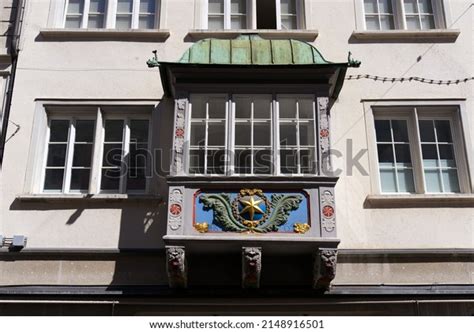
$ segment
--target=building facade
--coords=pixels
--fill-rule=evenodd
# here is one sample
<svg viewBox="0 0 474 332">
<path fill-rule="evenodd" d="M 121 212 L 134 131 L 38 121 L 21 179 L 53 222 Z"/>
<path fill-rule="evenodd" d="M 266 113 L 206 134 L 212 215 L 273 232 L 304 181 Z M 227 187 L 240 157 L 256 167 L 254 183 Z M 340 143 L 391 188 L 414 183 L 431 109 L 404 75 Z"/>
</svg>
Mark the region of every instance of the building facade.
<svg viewBox="0 0 474 332">
<path fill-rule="evenodd" d="M 84 0 L 44 0 L 25 3 L 12 98 L 7 127 L 1 177 L 0 311 L 5 314 L 207 314 L 474 314 L 474 302 L 473 87 L 473 5 L 467 0 Z"/>
</svg>

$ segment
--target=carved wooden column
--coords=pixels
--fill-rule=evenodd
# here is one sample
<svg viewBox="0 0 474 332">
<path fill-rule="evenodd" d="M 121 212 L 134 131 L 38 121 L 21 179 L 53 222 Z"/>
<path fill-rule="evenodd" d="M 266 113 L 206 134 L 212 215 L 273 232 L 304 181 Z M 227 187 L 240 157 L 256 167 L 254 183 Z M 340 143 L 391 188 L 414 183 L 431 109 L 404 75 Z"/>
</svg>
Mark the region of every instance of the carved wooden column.
<svg viewBox="0 0 474 332">
<path fill-rule="evenodd" d="M 321 237 L 337 237 L 336 226 L 335 201 L 334 192 L 334 187 L 319 187 L 320 205 L 320 209 L 321 231 Z"/>
<path fill-rule="evenodd" d="M 329 101 L 329 97 L 318 97 L 317 100 L 318 120 L 319 128 L 319 143 L 320 148 L 319 153 L 319 170 L 321 175 L 330 175 L 331 168 L 330 151 L 330 124 Z"/>
<path fill-rule="evenodd" d="M 185 130 L 186 109 L 188 104 L 188 100 L 187 97 L 176 97 L 175 102 L 175 121 L 174 128 L 173 151 L 173 155 L 172 160 L 171 171 L 172 175 L 183 175 L 185 172 L 184 157 L 185 143 L 185 139 L 186 135 Z"/>
<path fill-rule="evenodd" d="M 261 247 L 242 247 L 242 288 L 260 288 L 260 283 L 262 251 Z"/>
<path fill-rule="evenodd" d="M 319 248 L 315 258 L 314 269 L 313 284 L 313 288 L 322 291 L 329 291 L 331 281 L 335 278 L 336 273 L 337 257 L 337 249 L 331 248 Z"/>
<path fill-rule="evenodd" d="M 167 246 L 166 248 L 167 266 L 167 270 L 169 285 L 170 288 L 187 288 L 187 270 L 185 252 L 185 248 L 181 246 Z"/>
</svg>

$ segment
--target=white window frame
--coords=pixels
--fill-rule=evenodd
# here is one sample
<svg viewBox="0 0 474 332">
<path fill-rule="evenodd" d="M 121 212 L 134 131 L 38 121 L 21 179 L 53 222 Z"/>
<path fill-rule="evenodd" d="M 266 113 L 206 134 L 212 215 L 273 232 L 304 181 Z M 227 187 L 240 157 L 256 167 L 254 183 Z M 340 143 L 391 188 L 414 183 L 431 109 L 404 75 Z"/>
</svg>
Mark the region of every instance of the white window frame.
<svg viewBox="0 0 474 332">
<path fill-rule="evenodd" d="M 67 12 L 68 0 L 56 0 L 52 9 L 50 17 L 50 24 L 57 28 L 65 28 Z M 104 25 L 103 29 L 116 29 L 117 4 L 117 0 L 106 0 L 104 19 Z M 144 30 L 153 30 L 160 29 L 164 21 L 164 17 L 166 2 L 167 0 L 156 0 L 154 17 L 155 19 L 154 25 L 152 28 Z M 139 9 L 139 4 L 140 0 L 133 0 L 132 24 L 129 29 L 139 29 L 139 18 L 140 14 Z M 88 23 L 90 0 L 84 0 L 84 11 L 82 15 L 81 25 L 80 29 L 88 29 Z"/>
<path fill-rule="evenodd" d="M 432 4 L 435 27 L 434 29 L 420 30 L 408 30 L 406 23 L 406 15 L 403 0 L 391 0 L 394 18 L 394 30 L 367 30 L 366 21 L 366 16 L 364 4 L 364 0 L 356 0 L 356 22 L 358 29 L 370 31 L 391 31 L 396 30 L 419 31 L 428 31 L 436 29 L 446 29 L 449 25 L 449 6 L 446 2 L 446 0 L 431 0 Z"/>
<path fill-rule="evenodd" d="M 257 0 L 247 0 L 247 27 L 242 29 L 257 29 Z M 305 29 L 305 4 L 306 0 L 295 0 L 296 2 L 297 29 Z M 201 24 L 200 28 L 204 29 L 208 29 L 208 0 L 199 0 L 201 9 L 200 14 L 200 18 Z M 228 30 L 231 29 L 231 15 L 230 8 L 231 0 L 224 0 L 224 30 Z M 276 8 L 276 30 L 281 30 L 281 5 L 280 0 L 274 0 Z"/>
<path fill-rule="evenodd" d="M 190 95 L 188 106 L 188 115 L 186 119 L 186 134 L 185 138 L 186 144 L 184 165 L 186 175 L 194 177 L 205 176 L 234 176 L 238 177 L 257 176 L 265 177 L 270 176 L 282 176 L 286 177 L 297 176 L 314 176 L 319 174 L 319 153 L 319 142 L 317 134 L 319 124 L 316 101 L 318 96 L 311 94 L 301 94 L 263 93 L 260 95 L 271 96 L 271 144 L 270 149 L 272 152 L 272 173 L 265 174 L 255 173 L 253 168 L 249 174 L 235 173 L 235 162 L 234 158 L 226 159 L 223 174 L 208 174 L 205 162 L 205 174 L 196 174 L 189 171 L 190 167 L 189 163 L 191 130 L 192 109 L 192 95 L 221 98 L 223 97 L 227 99 L 225 109 L 227 116 L 225 117 L 226 125 L 225 148 L 228 152 L 226 156 L 230 153 L 233 158 L 235 155 L 235 125 L 236 121 L 235 114 L 235 104 L 233 96 L 243 96 L 243 93 L 228 94 L 224 93 L 220 94 L 213 94 L 197 93 Z M 301 168 L 299 154 L 297 163 L 298 173 L 282 173 L 280 162 L 280 150 L 279 128 L 280 124 L 279 111 L 279 98 L 284 98 L 291 97 L 298 99 L 309 98 L 313 99 L 313 119 L 314 123 L 313 130 L 314 144 L 313 148 L 315 165 L 314 169 L 314 173 L 301 173 Z M 299 133 L 297 129 L 297 150 L 300 151 L 301 147 L 299 143 Z M 248 94 L 249 98 L 260 94 Z M 205 134 L 207 137 L 207 128 Z"/>
<path fill-rule="evenodd" d="M 435 103 L 427 101 L 401 102 L 381 102 L 366 102 L 364 106 L 366 110 L 365 115 L 366 124 L 369 146 L 369 155 L 370 161 L 372 193 L 379 195 L 411 195 L 415 194 L 434 195 L 454 195 L 458 194 L 471 193 L 473 189 L 470 179 L 470 172 L 468 164 L 469 153 L 465 146 L 470 146 L 470 141 L 465 141 L 464 130 L 461 112 L 461 105 L 453 103 L 440 101 Z M 401 192 L 382 192 L 379 170 L 376 135 L 375 130 L 375 119 L 380 120 L 407 120 L 415 193 Z M 419 119 L 442 120 L 448 120 L 450 121 L 454 152 L 454 156 L 457 170 L 460 193 L 442 192 L 427 192 L 426 187 L 418 121 Z M 419 108 L 426 108 L 431 106 L 434 111 L 427 115 L 424 110 L 419 111 Z"/>
<path fill-rule="evenodd" d="M 84 101 L 79 103 L 75 101 L 52 101 L 46 100 L 37 102 L 34 115 L 32 137 L 28 156 L 27 171 L 23 193 L 49 196 L 54 195 L 77 195 L 118 194 L 130 194 L 145 195 L 152 191 L 151 185 L 152 177 L 148 176 L 152 174 L 154 159 L 147 161 L 146 189 L 135 191 L 126 191 L 126 185 L 122 186 L 120 191 L 101 192 L 100 187 L 103 152 L 104 126 L 104 119 L 115 118 L 135 120 L 145 119 L 149 121 L 148 136 L 148 150 L 152 145 L 153 128 L 152 121 L 152 112 L 156 107 L 158 101 L 106 101 L 102 102 L 94 101 Z M 69 183 L 67 188 L 63 185 L 64 190 L 44 190 L 44 186 L 49 140 L 49 125 L 51 120 L 61 119 L 68 120 L 74 119 L 80 120 L 84 119 L 95 120 L 95 128 L 89 187 L 87 191 L 69 191 Z M 68 149 L 66 157 L 71 154 L 66 162 L 70 165 L 72 161 L 72 152 Z M 63 181 L 70 181 L 70 176 L 65 173 Z M 68 140 L 68 147 L 73 143 Z M 126 175 L 122 177 L 126 181 Z"/>
</svg>

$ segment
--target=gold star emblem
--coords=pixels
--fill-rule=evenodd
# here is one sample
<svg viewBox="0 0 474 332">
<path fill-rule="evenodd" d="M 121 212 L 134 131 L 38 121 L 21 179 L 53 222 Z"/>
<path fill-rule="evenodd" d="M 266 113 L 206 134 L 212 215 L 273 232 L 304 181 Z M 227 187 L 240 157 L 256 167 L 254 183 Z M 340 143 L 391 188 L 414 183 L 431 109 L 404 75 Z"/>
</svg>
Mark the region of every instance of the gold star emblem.
<svg viewBox="0 0 474 332">
<path fill-rule="evenodd" d="M 259 206 L 260 203 L 262 203 L 262 200 L 254 200 L 254 199 L 253 195 L 252 197 L 251 195 L 249 200 L 245 200 L 241 199 L 239 201 L 245 207 L 240 211 L 240 215 L 242 215 L 248 212 L 250 216 L 250 220 L 253 221 L 255 212 L 257 212 L 263 214 L 265 213 L 262 210 Z"/>
</svg>

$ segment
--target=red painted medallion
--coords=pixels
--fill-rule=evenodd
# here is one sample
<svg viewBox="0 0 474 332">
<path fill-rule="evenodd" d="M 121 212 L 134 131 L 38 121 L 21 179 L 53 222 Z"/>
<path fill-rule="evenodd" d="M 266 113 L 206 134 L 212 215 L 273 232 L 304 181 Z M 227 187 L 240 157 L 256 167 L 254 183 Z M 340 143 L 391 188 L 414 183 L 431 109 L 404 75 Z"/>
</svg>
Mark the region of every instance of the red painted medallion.
<svg viewBox="0 0 474 332">
<path fill-rule="evenodd" d="M 325 217 L 329 218 L 333 216 L 334 214 L 334 208 L 330 206 L 327 205 L 322 208 L 322 213 Z"/>
<path fill-rule="evenodd" d="M 328 137 L 329 135 L 329 130 L 327 129 L 322 129 L 320 132 L 320 136 L 323 137 Z"/>
<path fill-rule="evenodd" d="M 180 214 L 182 210 L 182 209 L 181 205 L 177 204 L 172 204 L 169 209 L 170 213 L 176 216 Z"/>
<path fill-rule="evenodd" d="M 177 129 L 176 130 L 175 135 L 178 137 L 184 137 L 184 129 L 180 128 L 179 128 Z"/>
</svg>

